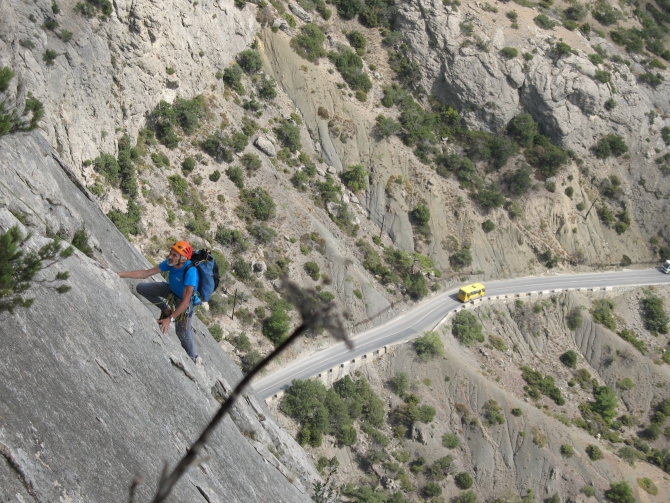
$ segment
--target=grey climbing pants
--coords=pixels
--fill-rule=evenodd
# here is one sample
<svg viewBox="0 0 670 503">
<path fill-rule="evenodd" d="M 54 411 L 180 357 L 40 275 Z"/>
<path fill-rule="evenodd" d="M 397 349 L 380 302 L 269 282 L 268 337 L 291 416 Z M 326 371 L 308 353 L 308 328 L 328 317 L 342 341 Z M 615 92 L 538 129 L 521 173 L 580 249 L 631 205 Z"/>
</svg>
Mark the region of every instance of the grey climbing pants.
<svg viewBox="0 0 670 503">
<path fill-rule="evenodd" d="M 158 307 L 163 311 L 170 308 L 165 300 L 171 293 L 168 283 L 162 282 L 142 282 L 137 285 L 136 289 L 138 293 L 144 297 L 150 302 Z M 192 360 L 196 360 L 195 346 L 193 338 L 192 325 L 191 321 L 194 311 L 192 299 L 187 311 L 180 320 L 176 322 L 176 333 L 180 341 L 182 346 Z M 182 300 L 175 296 L 175 306 Z"/>
</svg>

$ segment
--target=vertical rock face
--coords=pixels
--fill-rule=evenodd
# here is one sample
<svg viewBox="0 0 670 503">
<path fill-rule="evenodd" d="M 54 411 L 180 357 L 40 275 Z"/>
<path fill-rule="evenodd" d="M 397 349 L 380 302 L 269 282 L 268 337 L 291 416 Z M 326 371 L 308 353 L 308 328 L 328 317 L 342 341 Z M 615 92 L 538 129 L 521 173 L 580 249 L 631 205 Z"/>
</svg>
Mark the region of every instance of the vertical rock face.
<svg viewBox="0 0 670 503">
<path fill-rule="evenodd" d="M 118 127 L 133 137 L 144 124 L 145 116 L 161 99 L 171 102 L 175 97 L 191 97 L 209 90 L 216 72 L 225 68 L 237 53 L 250 43 L 257 27 L 252 6 L 241 10 L 235 7 L 232 0 L 203 1 L 196 4 L 181 0 L 161 2 L 119 0 L 113 3 L 114 9 L 105 22 L 96 17 L 89 19 L 74 11 L 76 0 L 61 1 L 59 15 L 52 14 L 50 2 L 37 3 L 9 0 L 0 4 L 0 65 L 12 67 L 17 75 L 9 92 L 22 103 L 29 91 L 44 103 L 46 114 L 40 125 L 52 145 L 58 145 L 60 154 L 66 162 L 78 170 L 83 160 L 96 157 L 100 152 L 114 152 L 116 148 L 115 132 Z M 41 57 L 47 48 L 59 54 L 51 67 Z M 47 17 L 53 18 L 60 24 L 53 32 L 41 27 Z M 72 39 L 66 43 L 56 35 L 63 29 L 73 33 Z M 35 46 L 32 50 L 19 43 L 29 39 Z M 31 15 L 37 22 L 29 21 Z"/>
<path fill-rule="evenodd" d="M 83 187 L 73 184 L 74 175 L 61 164 L 58 156 L 38 133 L 6 136 L 0 140 L 0 228 L 2 232 L 15 225 L 32 236 L 26 245 L 33 251 L 48 241 L 47 230 L 69 237 L 84 223 L 90 237 L 94 260 L 78 253 L 49 269 L 49 279 L 58 271 L 69 271 L 70 292 L 60 295 L 43 283 L 35 283 L 27 295 L 35 299 L 32 308 L 0 313 L 0 336 L 4 344 L 0 367 L 0 497 L 2 501 L 48 502 L 55 501 L 90 502 L 125 501 L 134 475 L 144 476 L 136 501 L 150 501 L 165 461 L 172 467 L 200 433 L 241 375 L 200 322 L 195 324 L 195 343 L 204 365 L 194 365 L 183 350 L 172 329 L 166 336 L 158 332 L 153 311 L 133 294 L 133 286 L 114 272 L 150 266 L 107 220 Z M 298 445 L 276 424 L 266 407 L 250 393 L 238 403 L 233 412 L 216 431 L 202 456 L 208 457 L 198 468 L 192 468 L 176 487 L 170 501 L 306 502 L 317 473 Z"/>
<path fill-rule="evenodd" d="M 656 90 L 638 85 L 632 70 L 645 71 L 635 60 L 630 65 L 611 63 L 611 84 L 602 83 L 596 77 L 597 68 L 586 56 L 595 52 L 592 46 L 599 44 L 609 53 L 619 53 L 618 49 L 609 42 L 594 35 L 588 40 L 576 32 L 561 32 L 557 37 L 570 36 L 573 40 L 566 39 L 577 48 L 572 55 L 557 57 L 552 53 L 556 40 L 548 38 L 552 33 L 535 28 L 529 18 L 523 28 L 533 33 L 523 40 L 512 39 L 514 30 L 503 31 L 477 4 L 464 5 L 455 13 L 434 0 L 416 0 L 399 6 L 398 28 L 402 31 L 422 72 L 424 88 L 462 112 L 469 128 L 499 131 L 518 113 L 525 111 L 531 114 L 546 134 L 566 148 L 585 153 L 601 135 L 613 133 L 636 140 L 647 135 L 651 126 L 645 115 L 656 107 L 668 112 L 668 104 L 659 99 L 659 92 L 668 92 L 668 84 L 661 84 Z M 504 46 L 511 46 L 534 57 L 525 62 L 521 56 L 508 60 L 498 53 Z M 474 24 L 479 41 L 464 36 L 459 25 L 470 22 Z M 609 112 L 603 103 L 613 97 L 617 100 L 617 106 Z M 498 5 L 503 12 L 496 15 L 499 20 L 508 7 Z"/>
</svg>

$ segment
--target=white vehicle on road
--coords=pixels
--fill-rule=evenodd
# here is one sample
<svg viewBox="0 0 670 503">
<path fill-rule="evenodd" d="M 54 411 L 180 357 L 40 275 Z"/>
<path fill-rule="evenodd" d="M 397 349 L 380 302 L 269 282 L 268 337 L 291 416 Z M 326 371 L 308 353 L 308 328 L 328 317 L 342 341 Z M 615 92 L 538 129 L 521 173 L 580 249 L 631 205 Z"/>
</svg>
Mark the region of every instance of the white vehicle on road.
<svg viewBox="0 0 670 503">
<path fill-rule="evenodd" d="M 663 273 L 667 273 L 666 274 L 670 273 L 670 260 L 666 260 L 664 264 L 661 269 Z"/>
</svg>

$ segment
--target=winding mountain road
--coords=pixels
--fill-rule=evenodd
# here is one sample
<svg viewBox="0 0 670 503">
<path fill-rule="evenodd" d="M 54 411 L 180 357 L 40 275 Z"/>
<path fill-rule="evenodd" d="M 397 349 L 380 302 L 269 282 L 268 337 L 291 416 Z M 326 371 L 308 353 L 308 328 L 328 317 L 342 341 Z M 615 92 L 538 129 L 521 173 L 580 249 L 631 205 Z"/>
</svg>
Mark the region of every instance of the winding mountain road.
<svg viewBox="0 0 670 503">
<path fill-rule="evenodd" d="M 418 305 L 413 309 L 381 325 L 353 337 L 354 349 L 349 351 L 342 342 L 321 350 L 253 383 L 253 387 L 262 398 L 266 399 L 289 387 L 293 379 L 306 379 L 383 347 L 412 339 L 428 330 L 432 330 L 445 316 L 464 305 L 455 298 L 458 288 L 454 288 Z M 644 286 L 658 284 L 670 284 L 670 275 L 663 274 L 660 269 L 628 270 L 617 272 L 593 273 L 540 277 L 531 277 L 485 282 L 487 298 L 509 295 L 535 293 L 548 293 L 565 291 L 569 289 L 608 289 L 613 287 L 634 286 Z"/>
</svg>

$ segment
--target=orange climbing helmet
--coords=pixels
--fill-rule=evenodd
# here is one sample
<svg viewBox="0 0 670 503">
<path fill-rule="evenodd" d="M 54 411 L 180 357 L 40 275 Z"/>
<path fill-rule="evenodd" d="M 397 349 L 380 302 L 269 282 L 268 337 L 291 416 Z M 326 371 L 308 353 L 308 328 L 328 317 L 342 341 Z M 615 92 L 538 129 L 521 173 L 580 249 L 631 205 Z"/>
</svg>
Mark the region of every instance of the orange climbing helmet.
<svg viewBox="0 0 670 503">
<path fill-rule="evenodd" d="M 184 241 L 179 241 L 172 245 L 171 249 L 190 260 L 193 254 L 193 250 L 191 246 L 188 242 Z"/>
</svg>

